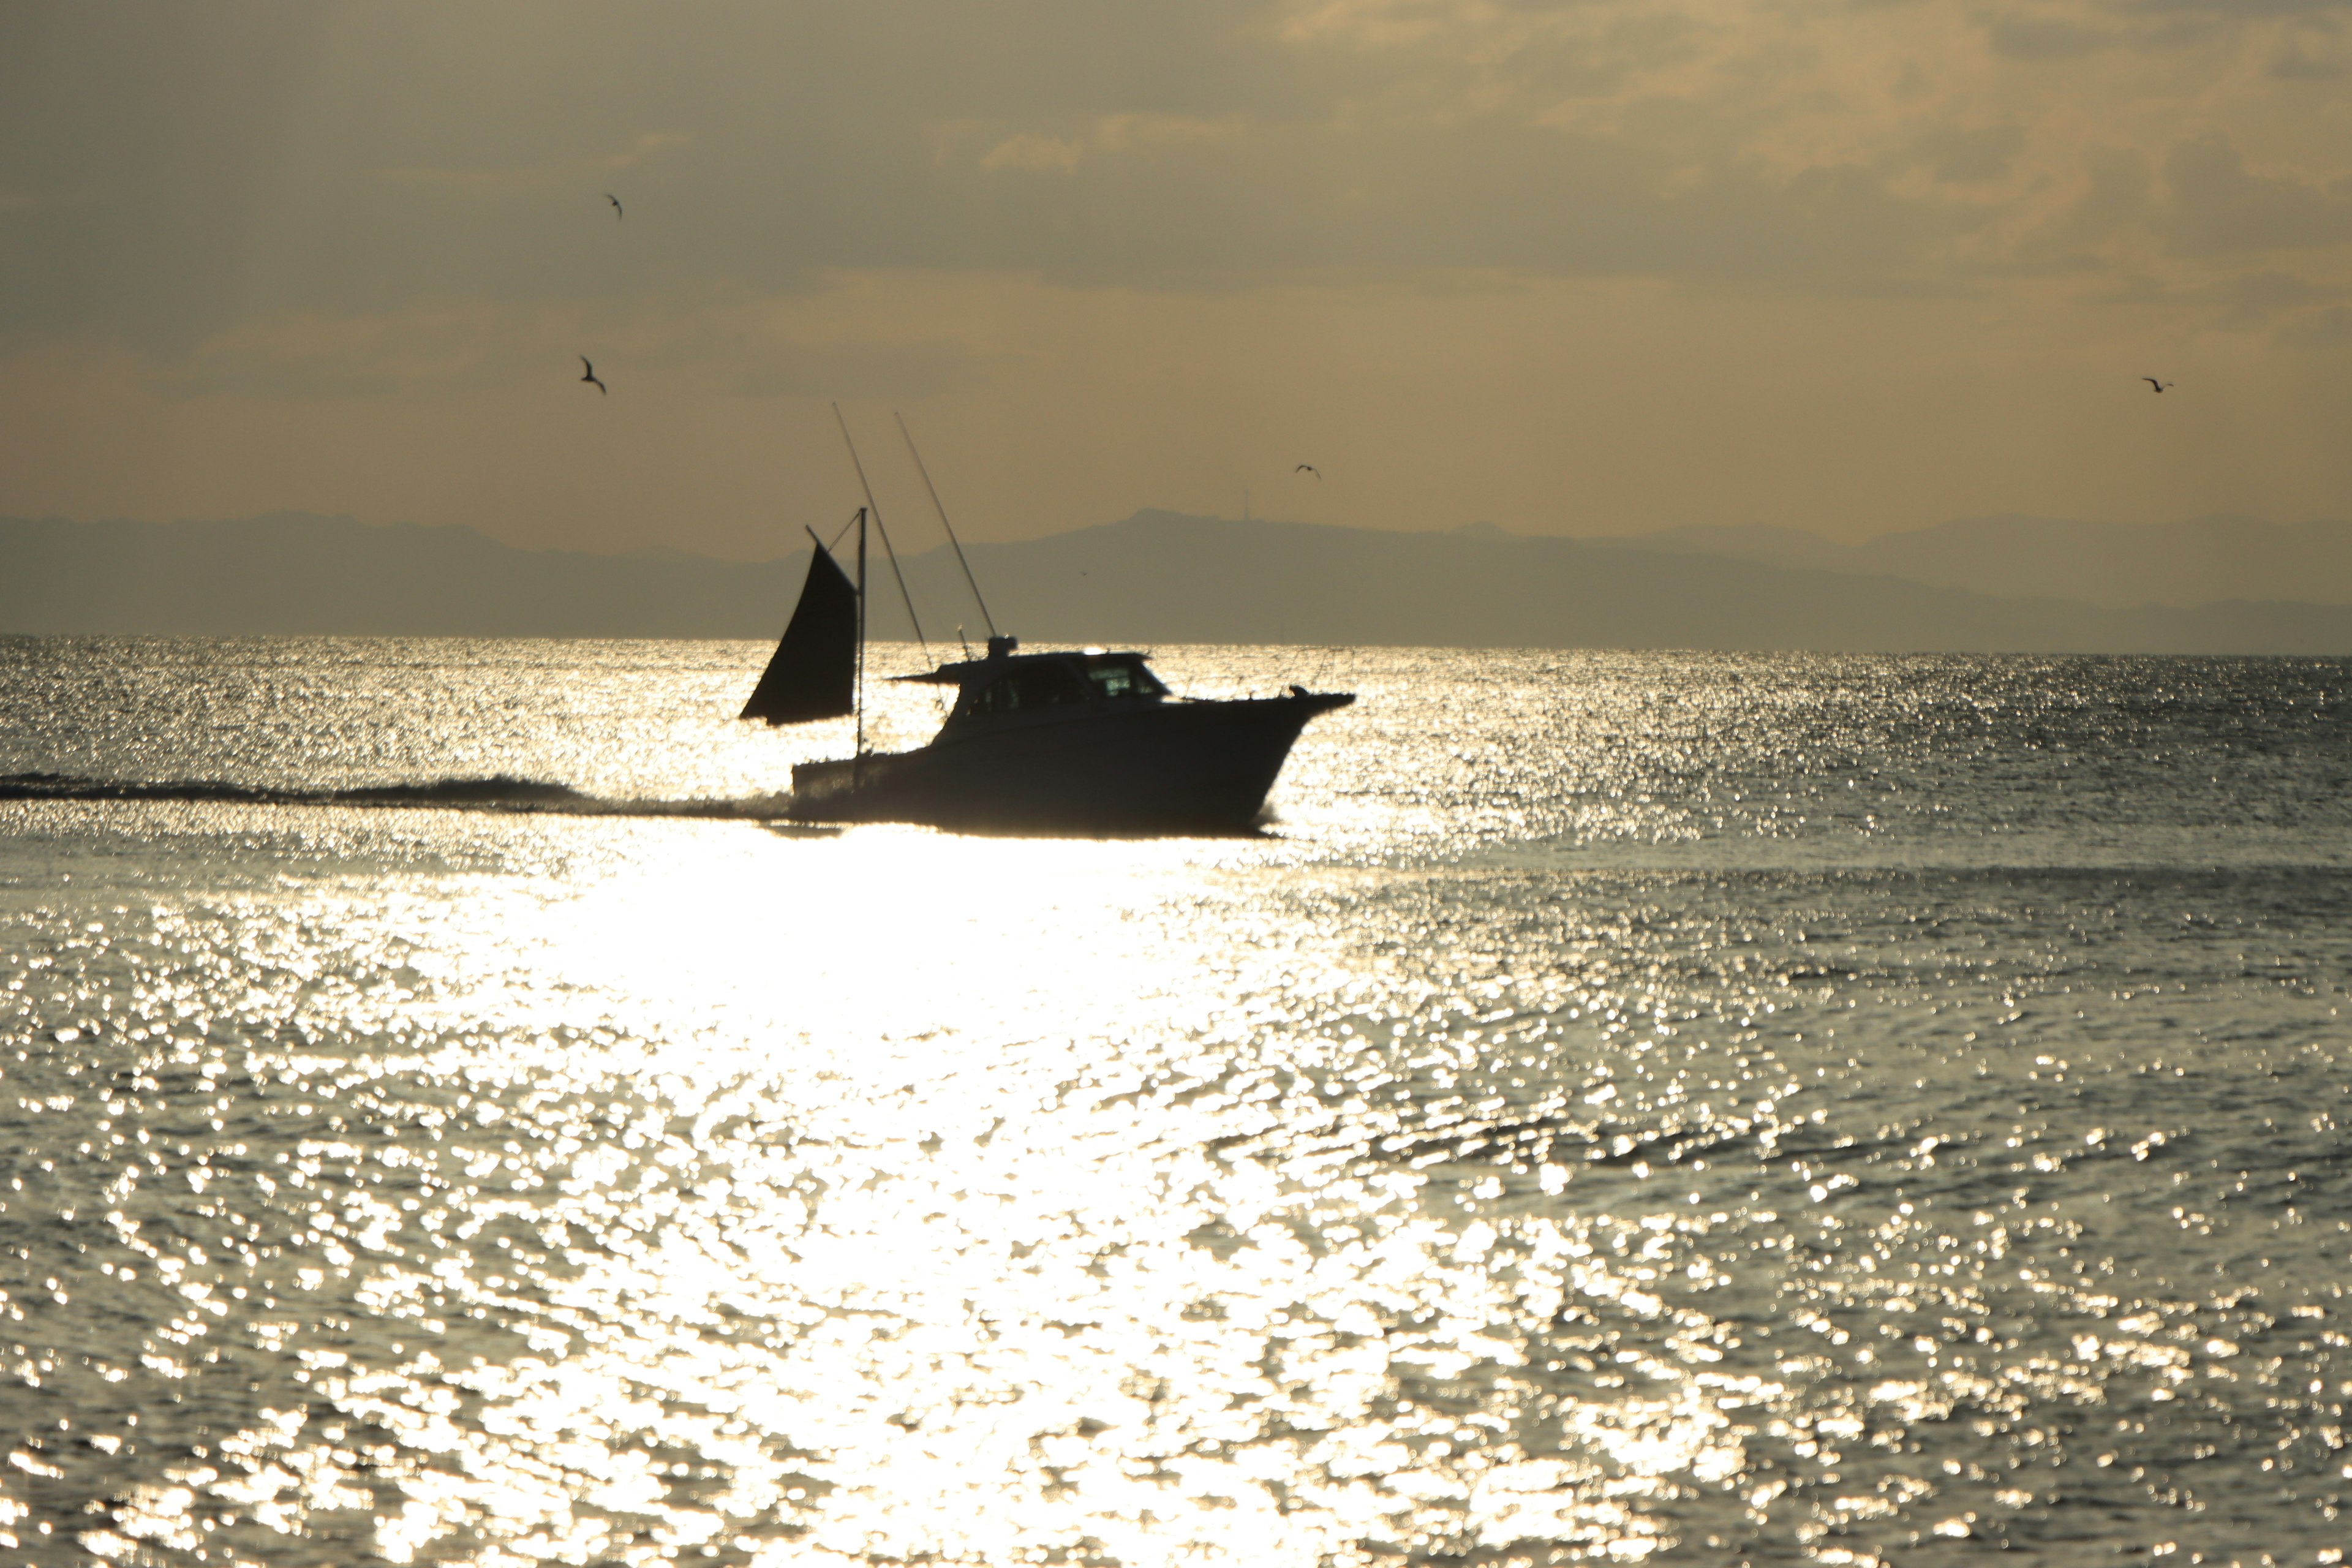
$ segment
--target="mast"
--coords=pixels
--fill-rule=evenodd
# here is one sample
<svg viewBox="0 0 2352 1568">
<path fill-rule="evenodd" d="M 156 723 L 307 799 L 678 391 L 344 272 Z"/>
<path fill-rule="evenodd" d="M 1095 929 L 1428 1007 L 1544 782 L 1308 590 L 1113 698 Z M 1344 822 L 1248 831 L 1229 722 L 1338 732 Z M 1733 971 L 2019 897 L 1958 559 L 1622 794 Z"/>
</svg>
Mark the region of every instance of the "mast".
<svg viewBox="0 0 2352 1568">
<path fill-rule="evenodd" d="M 928 658 L 928 646 L 906 582 L 882 516 L 838 405 L 835 402 L 832 407 L 866 499 L 876 530 L 879 532 L 916 638 Z"/>
<path fill-rule="evenodd" d="M 865 660 L 866 620 L 866 508 L 860 508 L 857 519 L 858 531 L 856 562 L 857 649 L 856 669 L 856 736 L 852 762 L 852 782 L 855 788 L 860 761 L 865 749 L 863 736 L 864 664 Z"/>
<path fill-rule="evenodd" d="M 958 538 L 948 518 L 928 470 L 916 447 L 902 415 L 894 410 L 894 416 L 951 545 L 967 583 L 982 613 L 992 640 L 997 634 L 995 626 Z"/>
</svg>

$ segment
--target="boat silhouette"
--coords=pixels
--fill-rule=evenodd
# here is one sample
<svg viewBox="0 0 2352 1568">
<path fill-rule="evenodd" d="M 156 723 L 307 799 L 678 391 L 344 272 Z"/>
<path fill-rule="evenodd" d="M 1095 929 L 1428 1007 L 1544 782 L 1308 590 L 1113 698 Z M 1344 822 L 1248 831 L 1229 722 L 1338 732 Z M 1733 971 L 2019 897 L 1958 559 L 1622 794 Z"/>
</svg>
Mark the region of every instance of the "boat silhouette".
<svg viewBox="0 0 2352 1568">
<path fill-rule="evenodd" d="M 955 703 L 930 742 L 904 752 L 868 751 L 864 732 L 866 535 L 871 499 L 854 520 L 857 536 L 854 581 L 812 530 L 812 564 L 788 626 L 740 716 L 777 725 L 854 715 L 859 720 L 852 756 L 796 765 L 786 815 L 806 822 L 907 822 L 953 827 L 1110 832 L 1235 831 L 1253 826 L 1301 729 L 1314 716 L 1354 702 L 1354 694 L 1291 689 L 1286 696 L 1213 700 L 1176 696 L 1151 672 L 1146 652 L 1094 648 L 1021 652 L 1016 637 L 991 634 L 984 657 L 941 663 L 929 671 L 890 679 L 957 688 Z"/>
</svg>

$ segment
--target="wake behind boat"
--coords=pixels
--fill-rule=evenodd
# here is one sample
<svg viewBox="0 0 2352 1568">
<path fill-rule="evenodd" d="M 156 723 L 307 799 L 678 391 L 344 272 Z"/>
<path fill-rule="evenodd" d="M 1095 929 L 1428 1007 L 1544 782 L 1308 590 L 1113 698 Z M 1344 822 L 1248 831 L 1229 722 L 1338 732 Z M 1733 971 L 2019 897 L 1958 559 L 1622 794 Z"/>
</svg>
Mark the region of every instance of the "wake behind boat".
<svg viewBox="0 0 2352 1568">
<path fill-rule="evenodd" d="M 814 556 L 791 621 L 741 717 L 778 724 L 857 714 L 859 726 L 852 757 L 796 765 L 787 815 L 807 822 L 898 821 L 950 826 L 1104 831 L 1235 831 L 1254 824 L 1293 744 L 1309 718 L 1354 702 L 1353 693 L 1315 693 L 1295 685 L 1286 696 L 1255 699 L 1189 699 L 1173 696 L 1149 668 L 1147 654 L 1096 648 L 1020 653 L 1016 637 L 991 633 L 986 658 L 943 663 L 929 672 L 893 679 L 958 688 L 958 698 L 938 734 L 927 745 L 898 752 L 868 752 L 864 742 L 863 679 L 867 519 L 879 521 L 869 495 L 858 514 L 855 583 L 812 531 Z"/>
</svg>

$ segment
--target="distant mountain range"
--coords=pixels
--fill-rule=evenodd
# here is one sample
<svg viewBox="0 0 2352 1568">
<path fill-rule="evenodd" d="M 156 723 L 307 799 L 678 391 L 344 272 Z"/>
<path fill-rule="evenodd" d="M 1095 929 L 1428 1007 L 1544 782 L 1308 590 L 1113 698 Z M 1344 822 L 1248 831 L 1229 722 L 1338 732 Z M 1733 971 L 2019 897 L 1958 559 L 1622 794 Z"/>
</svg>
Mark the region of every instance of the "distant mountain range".
<svg viewBox="0 0 2352 1568">
<path fill-rule="evenodd" d="M 1957 521 L 1845 545 L 1796 530 L 1759 526 L 1698 525 L 1619 541 L 1631 546 L 1770 562 L 1776 564 L 1898 577 L 1913 583 L 2002 595 L 2030 584 L 2032 592 L 2114 608 L 2152 605 L 2189 606 L 2237 599 L 2352 604 L 2352 523 L 2327 521 L 2283 525 L 2244 517 L 2213 516 L 2168 523 L 2092 523 L 2009 515 Z"/>
<path fill-rule="evenodd" d="M 2176 652 L 2352 655 L 2352 578 L 2326 565 L 2344 552 L 2344 525 L 2277 526 L 2215 520 L 2145 531 L 1986 519 L 1847 547 L 1782 531 L 1717 528 L 1630 541 L 1521 537 L 1487 528 L 1412 534 L 1141 511 L 1123 521 L 1021 543 L 972 545 L 971 560 L 999 625 L 1034 640 L 1923 651 Z M 159 524 L 0 520 L 0 633 L 278 634 L 773 637 L 795 597 L 807 554 L 749 565 L 668 552 L 611 555 L 515 549 L 465 527 L 376 526 L 344 518 L 284 514 L 240 521 Z M 2246 550 L 2302 551 L 2313 603 L 2226 598 L 2232 576 L 2152 561 L 2185 539 L 2226 556 L 2231 536 Z M 911 593 L 935 642 L 982 629 L 960 571 L 944 547 L 907 561 Z M 2218 584 L 2200 605 L 2117 604 L 2117 583 Z M 876 637 L 905 637 L 906 619 L 886 578 L 873 595 Z M 2074 596 L 2018 597 L 1984 591 L 1982 584 L 2024 582 Z"/>
</svg>

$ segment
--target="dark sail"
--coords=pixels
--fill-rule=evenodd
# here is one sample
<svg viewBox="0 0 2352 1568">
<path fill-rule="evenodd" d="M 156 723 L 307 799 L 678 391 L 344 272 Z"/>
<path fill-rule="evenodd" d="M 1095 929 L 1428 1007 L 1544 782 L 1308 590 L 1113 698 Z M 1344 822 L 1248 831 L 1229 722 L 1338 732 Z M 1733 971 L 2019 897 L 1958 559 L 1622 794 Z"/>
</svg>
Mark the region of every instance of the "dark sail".
<svg viewBox="0 0 2352 1568">
<path fill-rule="evenodd" d="M 854 711 L 857 630 L 856 592 L 849 580 L 825 550 L 815 550 L 802 595 L 775 652 L 740 717 L 778 725 L 846 715 Z"/>
</svg>

